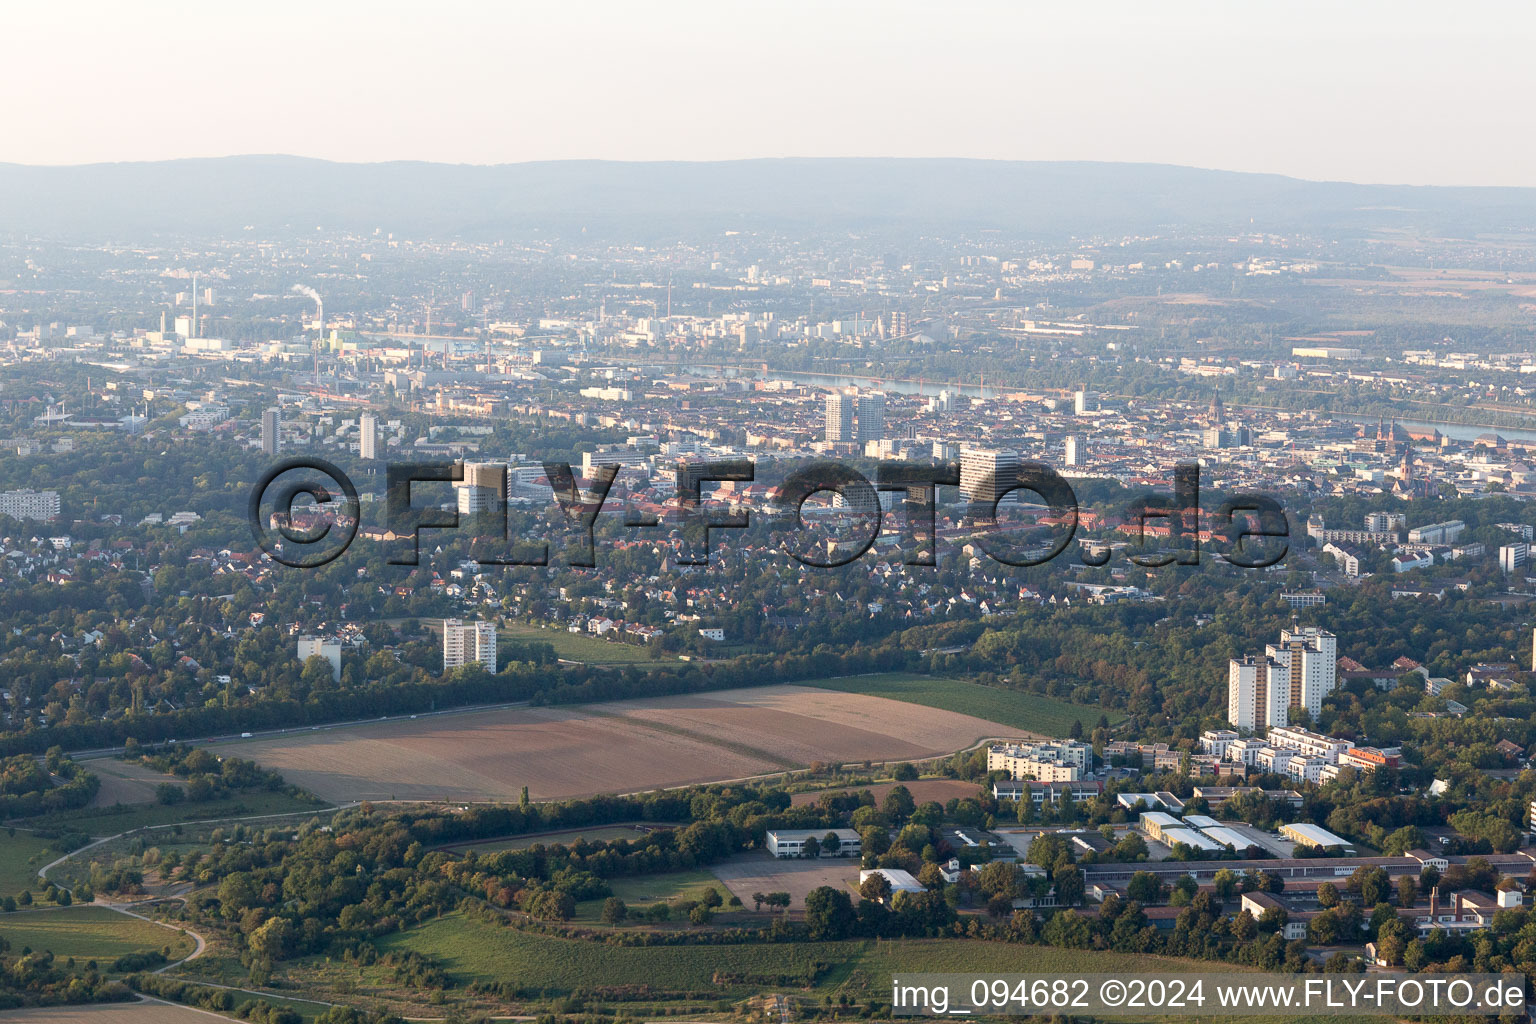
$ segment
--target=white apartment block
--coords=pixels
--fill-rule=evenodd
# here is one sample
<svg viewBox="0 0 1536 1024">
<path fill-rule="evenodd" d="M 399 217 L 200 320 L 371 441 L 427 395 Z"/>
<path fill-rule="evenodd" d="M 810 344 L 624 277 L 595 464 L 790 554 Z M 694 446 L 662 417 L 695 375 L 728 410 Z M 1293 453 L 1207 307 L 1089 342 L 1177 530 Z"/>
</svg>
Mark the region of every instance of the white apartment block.
<svg viewBox="0 0 1536 1024">
<path fill-rule="evenodd" d="M 61 512 L 59 493 L 53 490 L 35 491 L 28 489 L 0 492 L 0 514 L 16 519 L 45 520 L 56 518 Z"/>
<path fill-rule="evenodd" d="M 1332 766 L 1323 758 L 1293 756 L 1286 766 L 1286 774 L 1291 778 L 1296 780 L 1317 783 L 1321 781 L 1322 771 Z"/>
<path fill-rule="evenodd" d="M 456 619 L 444 620 L 443 639 L 443 665 L 444 672 L 477 661 L 490 673 L 497 672 L 497 639 L 494 625 L 484 620 L 466 624 Z"/>
<path fill-rule="evenodd" d="M 1266 745 L 1259 750 L 1255 757 L 1255 765 L 1263 771 L 1279 774 L 1288 774 L 1291 761 L 1296 760 L 1304 760 L 1299 755 L 1292 751 L 1277 749 Z"/>
<path fill-rule="evenodd" d="M 1324 771 L 1332 766 L 1325 758 L 1305 756 L 1293 750 L 1279 749 L 1272 746 L 1264 746 L 1257 751 L 1254 762 L 1260 770 L 1283 775 L 1299 781 L 1321 782 Z"/>
<path fill-rule="evenodd" d="M 1500 546 L 1498 554 L 1500 569 L 1505 575 L 1509 575 L 1528 563 L 1531 546 L 1525 542 L 1521 541 L 1510 545 Z"/>
<path fill-rule="evenodd" d="M 1287 707 L 1298 706 L 1307 709 L 1314 719 L 1320 715 L 1323 698 L 1335 688 L 1337 681 L 1337 641 L 1335 635 L 1328 631 L 1310 627 L 1282 631 L 1280 644 L 1266 646 L 1266 657 L 1287 667 Z M 1284 721 L 1272 724 L 1285 725 Z"/>
<path fill-rule="evenodd" d="M 852 397 L 842 392 L 830 392 L 825 399 L 825 441 L 833 443 L 851 442 L 854 438 L 854 415 L 855 405 Z"/>
<path fill-rule="evenodd" d="M 1225 759 L 1231 762 L 1240 763 L 1251 766 L 1255 765 L 1258 752 L 1266 748 L 1266 744 L 1261 740 L 1253 738 L 1235 740 L 1227 746 Z"/>
<path fill-rule="evenodd" d="M 320 656 L 330 663 L 334 681 L 339 681 L 341 676 L 341 647 L 339 642 L 330 639 L 306 636 L 297 641 L 297 658 L 302 663 L 307 662 L 310 657 Z"/>
<path fill-rule="evenodd" d="M 1228 720 L 1231 725 L 1250 732 L 1259 732 L 1276 725 L 1285 725 L 1288 721 L 1288 668 L 1271 659 L 1251 657 L 1229 660 L 1229 689 Z"/>
<path fill-rule="evenodd" d="M 377 460 L 378 423 L 376 415 L 371 412 L 365 412 L 360 416 L 359 431 L 359 453 L 361 458 L 367 460 Z"/>
<path fill-rule="evenodd" d="M 1408 543 L 1413 544 L 1449 544 L 1455 541 L 1465 529 L 1465 522 L 1457 520 L 1423 526 L 1408 531 Z"/>
<path fill-rule="evenodd" d="M 1006 771 L 1012 779 L 1032 779 L 1043 782 L 1077 782 L 1092 769 L 1092 746 L 1073 740 L 1067 740 L 1056 743 L 996 745 L 988 749 L 988 771 Z"/>
<path fill-rule="evenodd" d="M 1294 726 L 1280 726 L 1269 729 L 1266 740 L 1271 747 L 1293 751 L 1310 758 L 1320 758 L 1329 763 L 1337 763 L 1341 754 L 1353 748 L 1353 741 L 1332 738 Z"/>
<path fill-rule="evenodd" d="M 1406 527 L 1406 515 L 1402 513 L 1384 512 L 1368 512 L 1363 519 L 1366 530 L 1376 533 L 1383 533 L 1397 530 Z"/>
<path fill-rule="evenodd" d="M 1066 437 L 1064 463 L 1066 467 L 1071 468 L 1084 467 L 1087 463 L 1087 447 L 1086 436 L 1081 434 L 1071 434 Z"/>
<path fill-rule="evenodd" d="M 1230 745 L 1239 740 L 1239 734 L 1232 730 L 1207 730 L 1202 733 L 1200 740 L 1200 749 L 1202 753 L 1211 754 L 1219 760 L 1224 759 Z"/>
</svg>

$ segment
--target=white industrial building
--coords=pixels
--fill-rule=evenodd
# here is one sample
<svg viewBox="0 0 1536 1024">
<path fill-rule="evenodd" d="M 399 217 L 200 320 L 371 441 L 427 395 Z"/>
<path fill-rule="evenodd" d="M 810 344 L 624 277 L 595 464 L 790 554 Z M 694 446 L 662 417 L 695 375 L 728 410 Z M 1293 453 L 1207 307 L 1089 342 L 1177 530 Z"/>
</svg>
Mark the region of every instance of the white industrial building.
<svg viewBox="0 0 1536 1024">
<path fill-rule="evenodd" d="M 1281 826 L 1280 833 L 1285 837 L 1299 844 L 1315 848 L 1346 848 L 1352 846 L 1349 841 L 1338 836 L 1319 826 L 1308 823 L 1295 823 Z"/>
<path fill-rule="evenodd" d="M 767 831 L 766 846 L 770 854 L 779 859 L 801 858 L 805 856 L 806 840 L 815 838 L 818 845 L 817 857 L 862 857 L 862 844 L 860 834 L 852 829 L 838 828 L 834 829 L 783 829 Z M 838 840 L 836 850 L 829 850 L 826 838 L 829 834 L 834 835 Z"/>
<path fill-rule="evenodd" d="M 860 884 L 873 875 L 881 875 L 890 883 L 892 899 L 898 892 L 921 893 L 926 891 L 925 887 L 910 873 L 902 869 L 877 868 L 868 870 L 860 870 Z"/>
</svg>

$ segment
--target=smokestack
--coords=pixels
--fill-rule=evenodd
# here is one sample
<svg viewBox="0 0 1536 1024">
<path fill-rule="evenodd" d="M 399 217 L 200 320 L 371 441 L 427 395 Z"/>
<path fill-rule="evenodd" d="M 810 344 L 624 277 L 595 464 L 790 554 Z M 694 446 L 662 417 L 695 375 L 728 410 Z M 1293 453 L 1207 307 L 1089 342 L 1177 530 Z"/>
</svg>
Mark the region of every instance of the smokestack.
<svg viewBox="0 0 1536 1024">
<path fill-rule="evenodd" d="M 1463 896 L 1461 892 L 1457 892 L 1453 894 L 1453 921 L 1460 922 L 1462 918 L 1463 908 Z"/>
<path fill-rule="evenodd" d="M 291 294 L 303 295 L 313 300 L 316 304 L 317 328 L 323 341 L 323 303 L 320 295 L 314 288 L 301 284 L 294 284 L 290 290 Z"/>
<path fill-rule="evenodd" d="M 1439 903 L 1439 892 L 1438 885 L 1432 887 L 1430 895 L 1430 922 L 1432 926 L 1438 917 Z"/>
</svg>

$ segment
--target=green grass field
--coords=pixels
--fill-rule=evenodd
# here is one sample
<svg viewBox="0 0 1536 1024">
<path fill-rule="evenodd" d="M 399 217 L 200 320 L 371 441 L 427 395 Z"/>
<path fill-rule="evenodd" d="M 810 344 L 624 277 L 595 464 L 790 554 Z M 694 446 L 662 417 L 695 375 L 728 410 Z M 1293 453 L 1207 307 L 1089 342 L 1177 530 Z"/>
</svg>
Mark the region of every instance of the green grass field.
<svg viewBox="0 0 1536 1024">
<path fill-rule="evenodd" d="M 716 989 L 712 979 L 717 971 L 760 978 L 785 974 L 804 975 L 814 964 L 836 962 L 864 943 L 738 945 L 734 946 L 625 947 L 530 934 L 452 914 L 417 928 L 380 939 L 377 943 L 381 950 L 416 950 L 442 963 L 454 980 L 463 983 L 479 978 L 493 979 L 516 978 L 522 986 L 564 992 L 596 986 L 648 985 L 669 990 Z M 747 983 L 740 991 L 760 991 L 763 985 Z"/>
<path fill-rule="evenodd" d="M 1081 720 L 1085 730 L 1092 730 L 1102 714 L 1107 714 L 1111 724 L 1123 720 L 1124 716 L 1035 694 L 987 686 L 956 679 L 905 673 L 881 673 L 805 682 L 800 685 L 882 697 L 975 716 L 1015 728 L 1050 736 L 1067 736 L 1074 721 Z"/>
<path fill-rule="evenodd" d="M 548 629 L 522 624 L 512 624 L 499 631 L 512 640 L 543 641 L 552 645 L 558 657 L 565 660 L 596 664 L 655 664 L 643 646 L 607 641 L 585 634 L 573 634 L 561 629 Z"/>
<path fill-rule="evenodd" d="M 441 963 L 458 985 L 477 979 L 516 979 L 519 985 L 556 995 L 601 986 L 649 986 L 659 1001 L 672 993 L 709 993 L 711 998 L 737 999 L 786 988 L 801 998 L 819 1002 L 824 996 L 887 999 L 893 974 L 917 972 L 1043 974 L 1111 973 L 1180 975 L 1241 969 L 1231 965 L 1158 957 L 955 939 L 905 940 L 855 940 L 815 943 L 629 947 L 531 934 L 454 915 L 379 940 L 380 951 L 417 951 Z M 809 990 L 781 979 L 815 977 Z"/>
<path fill-rule="evenodd" d="M 62 855 L 62 851 L 53 849 L 50 840 L 45 840 L 19 830 L 13 835 L 8 835 L 5 830 L 0 830 L 0 896 L 13 895 L 30 886 L 37 887 L 37 870 L 44 865 Z"/>
<path fill-rule="evenodd" d="M 709 889 L 715 889 L 726 902 L 731 894 L 725 885 L 708 871 L 694 870 L 651 875 L 641 875 L 607 880 L 614 895 L 621 899 L 631 908 L 646 907 L 659 902 L 700 901 Z M 599 920 L 603 900 L 599 899 L 578 903 L 576 919 L 583 922 L 595 922 Z M 717 911 L 728 910 L 722 905 Z"/>
<path fill-rule="evenodd" d="M 169 929 L 100 907 L 71 907 L 0 915 L 0 934 L 9 942 L 13 956 L 26 947 L 36 951 L 52 951 L 56 956 L 109 961 L 128 953 L 159 950 L 170 944 L 173 961 L 188 954 L 196 947 L 193 939 Z"/>
<path fill-rule="evenodd" d="M 107 808 L 86 808 L 56 813 L 23 821 L 26 826 L 40 828 L 64 828 L 99 837 L 117 834 L 139 828 L 185 822 L 320 810 L 328 805 L 321 801 L 293 798 L 282 792 L 250 791 L 229 799 L 176 805 L 130 804 Z"/>
<path fill-rule="evenodd" d="M 1079 974 L 1083 972 L 1183 976 L 1200 973 L 1244 971 L 1234 965 L 1162 957 L 951 939 L 855 940 L 819 943 L 628 947 L 530 934 L 453 915 L 378 941 L 381 952 L 414 950 L 439 961 L 459 985 L 474 979 L 516 979 L 519 985 L 553 996 L 596 987 L 649 986 L 657 1003 L 675 999 L 685 991 L 695 1005 L 706 992 L 708 998 L 739 999 L 772 991 L 788 991 L 804 1002 L 820 1002 L 825 996 L 888 1000 L 892 975 L 924 972 L 974 974 Z M 1300 1021 L 1301 1017 L 1213 1017 L 1210 1024 L 1277 1024 Z M 1307 1024 L 1368 1024 L 1369 1019 L 1309 1014 Z M 1148 1016 L 1118 1019 L 1163 1024 L 1178 1018 Z M 810 989 L 780 979 L 813 977 Z"/>
</svg>

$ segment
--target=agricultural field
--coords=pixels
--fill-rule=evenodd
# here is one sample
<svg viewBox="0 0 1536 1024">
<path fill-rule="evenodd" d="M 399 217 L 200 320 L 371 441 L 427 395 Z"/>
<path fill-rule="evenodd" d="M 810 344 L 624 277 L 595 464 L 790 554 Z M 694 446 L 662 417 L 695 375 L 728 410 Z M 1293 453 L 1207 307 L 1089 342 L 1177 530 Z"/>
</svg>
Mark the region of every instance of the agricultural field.
<svg viewBox="0 0 1536 1024">
<path fill-rule="evenodd" d="M 288 781 L 336 803 L 358 800 L 515 800 L 526 784 L 533 799 L 547 800 L 730 780 L 804 767 L 814 763 L 904 760 L 949 753 L 985 738 L 1018 731 L 995 721 L 878 697 L 803 686 L 782 685 L 562 708 L 510 708 L 377 723 L 212 745 L 213 751 L 234 753 L 280 771 Z"/>
<path fill-rule="evenodd" d="M 9 943 L 14 954 L 27 947 L 35 951 L 51 951 L 57 956 L 108 961 L 128 953 L 159 950 L 169 944 L 173 961 L 190 954 L 196 946 L 193 940 L 175 930 L 100 907 L 85 906 L 26 911 L 0 915 L 0 933 Z"/>
<path fill-rule="evenodd" d="M 1047 737 L 1066 737 L 1075 721 L 1081 721 L 1085 730 L 1091 730 L 1102 715 L 1106 715 L 1113 726 L 1126 716 L 1035 694 L 982 685 L 961 680 L 906 673 L 881 673 L 808 682 L 804 685 L 850 693 L 881 697 L 978 717 L 1021 731 Z"/>
<path fill-rule="evenodd" d="M 156 771 L 144 764 L 109 758 L 98 758 L 85 763 L 87 770 L 101 779 L 101 785 L 90 807 L 95 808 L 108 808 L 118 805 L 153 803 L 156 798 L 156 788 L 163 783 L 169 783 L 185 789 L 186 782 L 174 776 Z"/>
<path fill-rule="evenodd" d="M 933 801 L 944 805 L 951 799 L 977 798 L 980 788 L 978 784 L 957 779 L 918 779 L 899 783 L 893 782 L 872 783 L 868 785 L 834 786 L 823 789 L 794 792 L 791 797 L 792 804 L 798 806 L 815 804 L 826 793 L 859 793 L 868 790 L 878 804 L 897 784 L 906 787 L 917 804 Z"/>
</svg>

